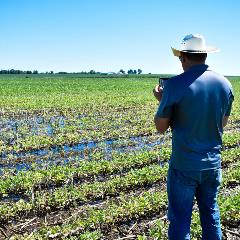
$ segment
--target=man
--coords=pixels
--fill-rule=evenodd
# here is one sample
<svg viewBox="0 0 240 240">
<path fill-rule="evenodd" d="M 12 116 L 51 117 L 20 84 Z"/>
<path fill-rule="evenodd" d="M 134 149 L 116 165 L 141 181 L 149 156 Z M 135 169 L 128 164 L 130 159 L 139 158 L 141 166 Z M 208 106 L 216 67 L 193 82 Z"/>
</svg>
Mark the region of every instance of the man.
<svg viewBox="0 0 240 240">
<path fill-rule="evenodd" d="M 221 179 L 221 158 L 220 151 L 222 143 L 222 138 L 223 128 L 227 123 L 230 114 L 233 97 L 231 85 L 226 78 L 210 70 L 205 63 L 207 53 L 219 51 L 218 49 L 206 46 L 204 37 L 198 34 L 185 36 L 181 44 L 180 50 L 172 48 L 173 54 L 179 58 L 184 72 L 167 80 L 163 90 L 159 85 L 153 91 L 160 104 L 154 119 L 157 130 L 161 133 L 164 133 L 170 125 L 172 129 L 172 154 L 170 160 L 167 180 L 169 229 L 168 234 L 170 240 L 175 240 L 190 239 L 190 227 L 193 204 L 195 196 L 199 208 L 203 240 L 217 240 L 222 238 L 219 209 L 217 203 L 217 195 Z"/>
</svg>

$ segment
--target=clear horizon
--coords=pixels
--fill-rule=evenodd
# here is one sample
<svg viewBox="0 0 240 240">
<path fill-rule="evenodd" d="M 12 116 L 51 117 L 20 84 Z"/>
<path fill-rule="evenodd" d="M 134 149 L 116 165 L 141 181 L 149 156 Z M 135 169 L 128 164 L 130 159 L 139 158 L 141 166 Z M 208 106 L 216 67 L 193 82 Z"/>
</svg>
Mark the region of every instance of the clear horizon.
<svg viewBox="0 0 240 240">
<path fill-rule="evenodd" d="M 239 59 L 240 51 L 238 45 L 240 34 L 238 11 L 240 7 L 240 2 L 232 0 L 209 1 L 205 0 L 193 3 L 189 0 L 182 1 L 172 0 L 167 1 L 155 0 L 130 1 L 124 0 L 119 1 L 104 0 L 100 1 L 94 0 L 49 0 L 20 0 L 1 0 L 0 5 L 1 10 L 0 21 L 1 30 L 0 47 L 1 56 L 0 61 L 0 69 L 38 70 L 40 72 L 52 71 L 57 72 L 61 71 L 72 72 L 90 71 L 92 69 L 98 72 L 117 72 L 121 69 L 142 69 L 143 73 L 178 74 L 182 72 L 181 66 L 178 59 L 172 55 L 171 46 L 178 46 L 185 35 L 191 33 L 199 33 L 205 36 L 207 44 L 215 46 L 221 49 L 221 53 L 209 54 L 207 61 L 211 69 L 225 75 L 240 76 Z"/>
</svg>

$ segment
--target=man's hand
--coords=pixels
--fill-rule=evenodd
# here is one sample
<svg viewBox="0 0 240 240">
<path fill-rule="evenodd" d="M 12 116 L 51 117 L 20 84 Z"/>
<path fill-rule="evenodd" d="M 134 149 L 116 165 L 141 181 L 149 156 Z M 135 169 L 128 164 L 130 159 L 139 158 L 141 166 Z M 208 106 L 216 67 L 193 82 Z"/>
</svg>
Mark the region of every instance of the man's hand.
<svg viewBox="0 0 240 240">
<path fill-rule="evenodd" d="M 158 85 L 155 85 L 157 86 L 153 89 L 153 93 L 157 100 L 160 102 L 162 98 L 163 92 L 163 88 Z"/>
</svg>

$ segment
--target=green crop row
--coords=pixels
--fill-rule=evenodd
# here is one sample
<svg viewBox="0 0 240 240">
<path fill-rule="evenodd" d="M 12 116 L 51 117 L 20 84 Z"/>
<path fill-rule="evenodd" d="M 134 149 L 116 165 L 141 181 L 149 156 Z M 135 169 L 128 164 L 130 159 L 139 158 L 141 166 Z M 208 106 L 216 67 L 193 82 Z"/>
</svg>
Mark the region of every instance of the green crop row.
<svg viewBox="0 0 240 240">
<path fill-rule="evenodd" d="M 144 143 L 146 144 L 146 148 L 142 148 L 143 150 L 148 148 L 147 144 L 156 143 L 157 141 L 161 142 L 161 146 L 155 145 L 150 147 L 152 150 L 156 149 L 160 147 L 170 145 L 169 139 L 164 136 L 160 136 L 155 135 L 155 136 L 140 137 L 127 139 L 119 139 L 111 142 L 110 146 L 108 142 L 89 142 L 85 144 L 81 143 L 79 149 L 77 143 L 76 147 L 77 149 L 70 145 L 66 145 L 69 146 L 66 152 L 65 146 L 60 146 L 57 148 L 57 152 L 51 150 L 51 149 L 47 150 L 45 155 L 39 157 L 35 152 L 31 153 L 31 151 L 24 154 L 24 156 L 17 154 L 8 153 L 5 158 L 0 160 L 0 165 L 5 166 L 12 165 L 20 163 L 33 163 L 40 158 L 41 162 L 45 165 L 49 162 L 50 163 L 56 161 L 58 164 L 61 160 L 61 158 L 68 158 L 76 156 L 82 156 L 81 158 L 92 160 L 98 160 L 103 159 L 106 154 L 106 149 L 111 148 L 111 155 L 113 156 L 117 153 L 119 153 L 119 149 L 125 149 L 129 152 L 137 151 L 134 147 Z M 88 147 L 88 144 L 96 145 L 94 147 L 92 146 Z M 40 164 L 38 162 L 38 169 Z M 34 165 L 31 164 L 32 169 Z"/>
<path fill-rule="evenodd" d="M 96 130 L 92 131 L 86 130 L 81 130 L 74 132 L 60 133 L 52 136 L 48 135 L 34 135 L 26 136 L 25 138 L 21 138 L 17 136 L 1 137 L 0 142 L 0 154 L 10 153 L 13 151 L 17 153 L 36 150 L 41 149 L 46 149 L 54 147 L 60 147 L 64 145 L 71 146 L 75 144 L 81 143 L 96 142 L 96 143 L 101 142 L 108 140 L 118 140 L 125 139 L 131 141 L 130 137 L 135 138 L 145 136 L 152 136 L 157 138 L 156 131 L 153 126 L 145 127 L 140 125 L 130 128 L 109 129 L 106 127 L 105 131 L 100 131 Z M 11 144 L 7 144 L 10 140 Z M 4 140 L 5 137 L 8 140 Z"/>
<path fill-rule="evenodd" d="M 171 149 L 162 147 L 159 152 L 155 151 L 146 151 L 142 153 L 138 154 L 121 154 L 115 155 L 112 161 L 105 160 L 95 161 L 87 162 L 89 161 L 82 161 L 73 165 L 69 164 L 64 166 L 52 166 L 47 169 L 40 169 L 28 171 L 20 171 L 16 176 L 6 175 L 0 180 L 0 194 L 5 197 L 10 193 L 24 193 L 31 192 L 35 189 L 45 188 L 49 186 L 58 186 L 63 184 L 68 183 L 74 180 L 80 180 L 92 176 L 96 176 L 99 174 L 110 174 L 119 172 L 126 171 L 132 168 L 138 168 L 158 161 L 158 159 L 165 160 L 170 158 Z M 222 153 L 222 158 L 223 166 L 238 159 L 240 152 L 239 148 L 232 148 L 227 150 Z"/>
<path fill-rule="evenodd" d="M 98 144 L 98 146 L 92 150 L 87 148 L 78 152 L 74 151 L 65 152 L 64 149 L 60 149 L 58 154 L 54 153 L 54 155 L 51 151 L 45 156 L 41 156 L 41 160 L 45 168 L 48 162 L 50 156 L 51 160 L 49 163 L 56 161 L 59 165 L 61 158 L 67 158 L 74 162 L 75 162 L 73 157 L 80 154 L 84 155 L 84 157 L 92 161 L 92 160 L 104 158 L 106 154 L 104 150 L 104 144 Z M 28 154 L 24 157 L 20 157 L 17 155 L 12 154 L 8 154 L 6 158 L 0 162 L 2 165 L 6 165 L 10 164 L 10 165 L 18 163 L 33 163 L 40 158 L 39 156 L 30 154 Z M 226 144 L 225 150 L 233 146 L 239 145 L 239 134 L 235 133 L 224 133 L 224 137 Z M 121 140 L 113 143 L 112 146 L 114 148 L 120 148 L 134 145 L 136 144 L 135 140 Z M 146 144 L 151 143 L 158 140 L 159 136 L 150 136 L 145 139 Z M 162 141 L 164 141 L 163 145 L 165 146 L 169 145 L 169 142 L 166 142 L 166 138 L 161 137 Z M 9 175 L 11 171 L 15 175 L 14 170 L 9 169 L 8 171 L 5 167 L 4 171 Z M 224 159 L 225 151 L 224 150 L 222 154 Z M 110 154 L 113 155 L 115 150 Z M 157 149 L 156 145 L 153 149 Z M 34 165 L 31 164 L 32 169 Z M 40 164 L 38 164 L 38 170 Z M 128 150 L 131 151 L 131 149 Z"/>
<path fill-rule="evenodd" d="M 87 214 L 83 214 L 74 218 L 70 221 L 66 222 L 60 226 L 48 227 L 39 229 L 39 231 L 33 234 L 33 239 L 44 239 L 63 238 L 68 237 L 72 235 L 82 233 L 88 229 L 98 229 L 103 223 L 108 225 L 112 225 L 118 222 L 124 221 L 128 219 L 136 219 L 147 214 L 154 214 L 158 212 L 162 209 L 165 209 L 167 201 L 166 193 L 162 192 L 157 192 L 147 191 L 137 196 L 127 197 L 124 196 L 119 198 L 117 203 L 109 203 L 105 209 L 87 209 Z"/>
<path fill-rule="evenodd" d="M 121 127 L 115 128 L 111 128 L 107 123 L 105 126 L 100 132 L 97 126 L 99 125 L 96 121 L 96 126 L 91 129 L 83 129 L 80 127 L 70 126 L 66 127 L 66 131 L 63 129 L 57 133 L 51 136 L 51 135 L 40 134 L 38 135 L 27 135 L 19 138 L 20 134 L 10 134 L 10 137 L 8 132 L 3 136 L 1 136 L 0 143 L 0 153 L 15 151 L 15 152 L 28 151 L 59 146 L 76 144 L 80 142 L 97 141 L 103 141 L 109 139 L 129 139 L 129 137 L 146 136 L 157 136 L 155 128 L 153 124 L 133 124 L 133 126 L 128 126 L 125 124 Z M 240 136 L 239 132 L 232 132 L 230 133 L 226 133 L 223 135 L 223 139 L 225 147 L 231 146 L 233 143 L 238 144 L 240 140 Z M 29 132 L 29 128 L 25 130 Z M 146 123 L 149 122 L 146 118 Z M 11 143 L 14 142 L 14 144 Z"/>
<path fill-rule="evenodd" d="M 113 138 L 113 136 L 131 135 L 135 136 L 138 131 L 140 135 L 142 129 L 143 132 L 155 131 L 152 121 L 149 121 L 149 116 L 154 116 L 155 107 L 147 107 L 145 106 L 137 109 L 132 108 L 130 111 L 110 111 L 110 109 L 102 109 L 103 112 L 99 112 L 95 113 L 93 110 L 90 115 L 87 109 L 79 109 L 79 111 L 72 111 L 61 113 L 65 110 L 54 112 L 49 111 L 49 115 L 46 115 L 46 112 L 41 112 L 42 115 L 36 115 L 27 114 L 20 119 L 16 120 L 13 112 L 13 117 L 7 118 L 4 115 L 0 122 L 2 131 L 1 132 L 0 137 L 2 144 L 0 145 L 7 145 L 9 150 L 18 150 L 23 144 L 26 149 L 28 141 L 43 142 L 41 137 L 54 138 L 56 137 L 60 139 L 62 135 L 70 136 L 78 133 L 82 134 L 81 141 L 85 141 L 103 138 L 104 135 L 109 138 Z M 14 140 L 14 149 L 11 145 Z"/>
<path fill-rule="evenodd" d="M 230 148 L 225 150 L 221 153 L 222 158 L 222 162 L 224 166 L 227 164 L 238 161 L 240 158 L 240 149 L 238 146 L 234 148 Z"/>
<path fill-rule="evenodd" d="M 240 161 L 236 162 L 230 169 L 226 169 L 224 172 L 223 179 L 223 186 L 234 185 L 239 185 L 240 183 Z"/>
<path fill-rule="evenodd" d="M 138 196 L 134 196 L 129 198 L 122 197 L 115 203 L 111 203 L 104 209 L 86 209 L 87 213 L 85 212 L 74 217 L 61 225 L 50 227 L 44 227 L 32 234 L 32 239 L 70 239 L 74 236 L 78 236 L 86 231 L 86 230 L 101 229 L 104 224 L 109 226 L 129 220 L 136 220 L 140 218 L 159 213 L 161 210 L 166 211 L 167 198 L 165 193 L 156 191 L 157 192 L 147 191 Z M 235 195 L 226 197 L 224 196 L 219 196 L 219 203 L 221 214 L 221 220 L 225 226 L 229 224 L 229 222 L 237 222 L 240 218 L 240 192 L 237 192 Z M 165 221 L 158 220 L 146 235 L 139 235 L 137 239 L 166 239 L 167 222 Z M 193 239 L 199 239 L 201 232 L 199 219 L 197 211 L 193 213 L 191 231 Z M 26 233 L 25 237 L 30 235 Z M 92 239 L 98 239 L 97 237 Z"/>
<path fill-rule="evenodd" d="M 53 166 L 48 169 L 44 169 L 32 171 L 21 171 L 15 176 L 7 176 L 3 177 L 0 181 L 0 195 L 5 196 L 9 193 L 20 193 L 31 192 L 42 187 L 53 186 L 53 185 L 57 186 L 75 180 L 80 180 L 92 176 L 96 176 L 100 174 L 110 174 L 118 172 L 120 173 L 124 171 L 130 170 L 132 168 L 139 168 L 152 163 L 156 162 L 160 159 L 165 160 L 169 159 L 170 155 L 170 149 L 166 148 L 162 148 L 160 153 L 155 151 L 145 152 L 138 154 L 120 154 L 111 161 L 106 160 L 87 162 L 89 161 L 82 161 L 77 164 L 72 166 L 67 165 L 63 166 Z"/>
<path fill-rule="evenodd" d="M 234 145 L 235 145 L 239 146 L 240 142 L 240 132 L 238 131 L 234 132 L 232 132 L 223 134 L 223 147 L 226 148 L 230 147 Z"/>
<path fill-rule="evenodd" d="M 82 184 L 78 186 L 67 186 L 56 190 L 52 192 L 45 192 L 41 191 L 34 194 L 34 197 L 31 202 L 25 201 L 22 199 L 15 203 L 8 204 L 4 203 L 0 206 L 0 221 L 5 221 L 12 218 L 15 218 L 16 216 L 25 214 L 29 212 L 34 213 L 43 213 L 57 209 L 61 209 L 81 203 L 85 203 L 91 200 L 103 199 L 107 196 L 119 194 L 119 191 L 123 191 L 130 190 L 138 186 L 143 186 L 147 184 L 152 184 L 160 180 L 164 181 L 166 177 L 167 167 L 167 163 L 164 168 L 160 167 L 157 163 L 143 168 L 142 169 L 132 170 L 122 177 L 121 176 L 117 176 L 105 182 L 97 182 Z"/>
<path fill-rule="evenodd" d="M 167 164 L 162 168 L 157 164 L 147 166 L 141 169 L 132 170 L 123 176 L 117 176 L 104 182 L 99 182 L 87 183 L 76 186 L 72 185 L 57 189 L 54 191 L 43 191 L 32 193 L 32 202 L 26 201 L 22 199 L 14 203 L 5 203 L 0 206 L 0 220 L 5 221 L 18 216 L 24 215 L 44 213 L 55 210 L 77 205 L 80 203 L 86 203 L 93 200 L 104 199 L 108 196 L 113 196 L 125 191 L 148 184 L 152 184 L 161 181 L 165 182 L 168 165 Z M 235 165 L 234 168 L 224 172 L 224 186 L 236 181 L 236 177 L 233 181 L 233 176 L 237 176 L 237 170 L 240 167 Z"/>
</svg>

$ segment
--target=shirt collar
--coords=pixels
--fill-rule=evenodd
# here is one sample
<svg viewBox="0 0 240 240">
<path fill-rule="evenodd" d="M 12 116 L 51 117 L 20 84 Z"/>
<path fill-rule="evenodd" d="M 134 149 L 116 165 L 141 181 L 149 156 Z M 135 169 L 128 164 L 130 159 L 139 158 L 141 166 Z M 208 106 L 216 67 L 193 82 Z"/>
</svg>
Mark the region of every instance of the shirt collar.
<svg viewBox="0 0 240 240">
<path fill-rule="evenodd" d="M 194 66 L 190 67 L 188 71 L 195 71 L 202 70 L 206 70 L 210 67 L 208 65 L 204 64 L 198 64 L 196 65 L 192 65 Z"/>
</svg>

